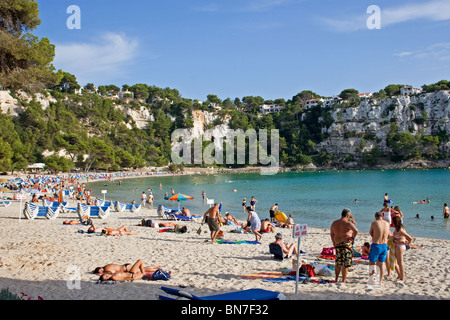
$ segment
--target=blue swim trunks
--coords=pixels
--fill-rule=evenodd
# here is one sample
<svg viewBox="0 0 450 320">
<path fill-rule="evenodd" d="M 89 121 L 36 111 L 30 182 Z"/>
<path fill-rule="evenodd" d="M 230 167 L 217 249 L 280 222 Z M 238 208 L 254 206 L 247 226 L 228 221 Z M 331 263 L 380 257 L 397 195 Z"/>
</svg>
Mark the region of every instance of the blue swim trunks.
<svg viewBox="0 0 450 320">
<path fill-rule="evenodd" d="M 370 249 L 368 258 L 369 260 L 370 261 L 374 263 L 378 261 L 381 262 L 385 262 L 387 256 L 388 248 L 387 244 L 380 244 L 372 243 Z"/>
</svg>

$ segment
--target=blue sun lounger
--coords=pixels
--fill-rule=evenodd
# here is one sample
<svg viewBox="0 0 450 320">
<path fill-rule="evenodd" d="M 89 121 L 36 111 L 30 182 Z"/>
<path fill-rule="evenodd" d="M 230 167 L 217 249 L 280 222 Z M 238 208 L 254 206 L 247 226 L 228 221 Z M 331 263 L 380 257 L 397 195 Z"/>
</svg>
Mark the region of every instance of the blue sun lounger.
<svg viewBox="0 0 450 320">
<path fill-rule="evenodd" d="M 262 289 L 251 289 L 215 295 L 200 297 L 196 296 L 185 291 L 175 289 L 166 287 L 160 287 L 163 291 L 169 294 L 176 296 L 175 298 L 172 298 L 159 295 L 159 300 L 285 300 L 286 298 L 284 294 L 278 292 L 270 291 Z"/>
<path fill-rule="evenodd" d="M 0 201 L 0 207 L 8 207 L 11 203 L 11 201 Z"/>
<path fill-rule="evenodd" d="M 180 215 L 174 212 L 169 213 L 169 214 L 171 218 L 172 219 L 177 221 L 181 220 L 186 221 L 195 221 L 203 217 L 195 215 L 189 216 L 190 217 Z"/>
</svg>

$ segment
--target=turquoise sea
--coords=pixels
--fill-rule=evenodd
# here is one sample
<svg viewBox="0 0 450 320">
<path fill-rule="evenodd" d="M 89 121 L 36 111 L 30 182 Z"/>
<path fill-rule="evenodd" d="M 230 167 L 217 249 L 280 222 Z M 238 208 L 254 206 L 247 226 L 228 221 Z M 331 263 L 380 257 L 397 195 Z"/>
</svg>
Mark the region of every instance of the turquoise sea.
<svg viewBox="0 0 450 320">
<path fill-rule="evenodd" d="M 95 195 L 102 198 L 101 190 L 107 190 L 106 199 L 115 200 L 128 203 L 135 199 L 138 203 L 143 190 L 148 194 L 148 188 L 152 188 L 155 199 L 154 206 L 163 205 L 170 208 L 178 208 L 178 203 L 164 199 L 164 194 L 174 187 L 175 193 L 182 193 L 196 198 L 182 202 L 180 206 L 185 206 L 196 214 L 203 214 L 209 206 L 203 203 L 201 192 L 206 191 L 206 197 L 222 203 L 222 213 L 229 212 L 239 220 L 244 221 L 248 215 L 244 213 L 241 204 L 244 197 L 248 204 L 252 195 L 258 200 L 256 210 L 261 218 L 269 217 L 269 207 L 278 202 L 280 211 L 293 215 L 295 223 L 307 224 L 308 226 L 328 229 L 333 221 L 340 217 L 342 209 L 349 208 L 355 217 L 360 232 L 368 233 L 375 212 L 381 210 L 385 193 L 392 199 L 392 206 L 399 206 L 405 216 L 404 225 L 408 233 L 414 236 L 450 240 L 450 220 L 443 218 L 443 203 L 450 203 L 450 169 L 432 169 L 427 170 L 372 170 L 301 172 L 278 173 L 272 176 L 265 176 L 258 173 L 246 174 L 241 173 L 231 174 L 203 175 L 157 176 L 122 180 L 120 186 L 117 180 L 111 182 L 101 181 L 88 184 L 88 189 L 92 189 Z M 431 202 L 427 204 L 412 204 L 428 197 Z M 162 189 L 158 188 L 161 182 Z"/>
</svg>

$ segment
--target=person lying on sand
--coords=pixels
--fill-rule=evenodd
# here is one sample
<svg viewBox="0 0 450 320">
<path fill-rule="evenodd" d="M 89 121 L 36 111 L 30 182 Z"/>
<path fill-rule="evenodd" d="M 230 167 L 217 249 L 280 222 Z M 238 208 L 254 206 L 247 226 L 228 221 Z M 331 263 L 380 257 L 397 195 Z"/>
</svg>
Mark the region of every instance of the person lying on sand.
<svg viewBox="0 0 450 320">
<path fill-rule="evenodd" d="M 113 236 L 128 235 L 136 235 L 140 233 L 138 232 L 131 232 L 126 226 L 122 226 L 118 229 L 106 228 L 97 228 L 92 223 L 92 226 L 88 229 L 87 233 L 101 233 L 101 235 L 109 235 Z"/>
<path fill-rule="evenodd" d="M 62 223 L 64 224 L 67 225 L 81 225 L 79 224 L 86 225 L 90 225 L 92 224 L 92 220 L 87 216 L 86 215 L 81 218 L 82 219 L 76 220 L 66 220 Z"/>
<path fill-rule="evenodd" d="M 103 281 L 110 280 L 117 281 L 138 280 L 143 278 L 147 275 L 141 259 L 139 259 L 129 270 L 127 266 L 127 271 L 120 271 L 112 273 L 104 273 L 100 276 L 100 280 Z"/>
<path fill-rule="evenodd" d="M 123 265 L 115 264 L 108 264 L 102 267 L 97 267 L 94 271 L 93 273 L 100 275 L 101 275 L 105 273 L 113 274 L 119 272 L 130 272 L 133 266 L 133 265 L 127 263 Z M 161 266 L 144 266 L 144 269 L 146 273 L 152 273 L 161 268 Z"/>
</svg>

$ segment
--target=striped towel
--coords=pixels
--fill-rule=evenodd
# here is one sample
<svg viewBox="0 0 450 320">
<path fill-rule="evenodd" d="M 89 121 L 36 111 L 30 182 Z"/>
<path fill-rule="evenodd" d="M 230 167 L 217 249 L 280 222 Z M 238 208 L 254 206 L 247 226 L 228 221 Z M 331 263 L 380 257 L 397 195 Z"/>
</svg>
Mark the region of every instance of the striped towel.
<svg viewBox="0 0 450 320">
<path fill-rule="evenodd" d="M 396 259 L 395 254 L 395 246 L 394 241 L 392 236 L 390 236 L 388 240 L 389 254 L 389 269 L 393 271 L 395 270 Z"/>
</svg>

